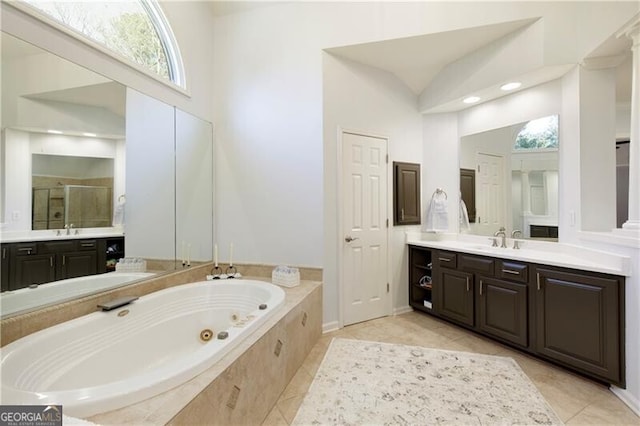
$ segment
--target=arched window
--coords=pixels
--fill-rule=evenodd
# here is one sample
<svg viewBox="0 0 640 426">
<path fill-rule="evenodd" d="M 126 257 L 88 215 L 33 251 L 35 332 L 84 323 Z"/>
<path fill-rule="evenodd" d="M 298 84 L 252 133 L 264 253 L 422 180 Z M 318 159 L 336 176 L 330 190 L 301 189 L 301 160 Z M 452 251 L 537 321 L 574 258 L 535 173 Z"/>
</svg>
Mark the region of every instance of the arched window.
<svg viewBox="0 0 640 426">
<path fill-rule="evenodd" d="M 554 149 L 558 149 L 558 115 L 554 115 L 530 121 L 521 129 L 516 138 L 514 146 L 514 150 L 529 150 Z"/>
<path fill-rule="evenodd" d="M 186 87 L 182 63 L 178 47 L 167 20 L 155 0 L 97 1 L 58 1 L 24 0 L 28 4 L 39 10 L 63 25 L 137 64 L 149 72 L 171 81 L 184 88 Z"/>
</svg>

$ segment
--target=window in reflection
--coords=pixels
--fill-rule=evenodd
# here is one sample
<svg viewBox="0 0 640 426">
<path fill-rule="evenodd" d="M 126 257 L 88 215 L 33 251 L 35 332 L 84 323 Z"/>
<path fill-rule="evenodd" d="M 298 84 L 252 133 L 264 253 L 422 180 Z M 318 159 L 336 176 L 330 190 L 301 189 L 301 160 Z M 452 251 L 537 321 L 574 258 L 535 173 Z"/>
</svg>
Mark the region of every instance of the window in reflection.
<svg viewBox="0 0 640 426">
<path fill-rule="evenodd" d="M 514 146 L 514 150 L 522 150 L 543 149 L 558 148 L 558 116 L 554 115 L 534 120 L 528 122 L 517 135 Z"/>
</svg>

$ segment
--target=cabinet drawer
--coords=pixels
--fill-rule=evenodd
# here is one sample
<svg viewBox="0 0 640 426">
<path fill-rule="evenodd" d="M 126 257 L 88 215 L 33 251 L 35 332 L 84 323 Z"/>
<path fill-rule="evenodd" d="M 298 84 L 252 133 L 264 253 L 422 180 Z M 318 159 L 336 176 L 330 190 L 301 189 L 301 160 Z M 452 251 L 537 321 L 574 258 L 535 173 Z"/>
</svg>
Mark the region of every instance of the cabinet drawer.
<svg viewBox="0 0 640 426">
<path fill-rule="evenodd" d="M 82 251 L 87 250 L 95 250 L 97 246 L 97 244 L 96 240 L 81 240 L 79 241 L 78 242 L 78 250 Z"/>
<path fill-rule="evenodd" d="M 496 276 L 502 279 L 519 282 L 526 283 L 528 282 L 528 273 L 529 269 L 528 265 L 520 262 L 516 262 L 510 261 L 500 260 L 497 265 Z"/>
<path fill-rule="evenodd" d="M 40 249 L 42 253 L 54 253 L 71 251 L 75 251 L 77 246 L 76 245 L 77 242 L 74 240 L 65 240 L 61 241 L 51 241 L 40 243 Z"/>
<path fill-rule="evenodd" d="M 13 248 L 17 256 L 28 255 L 33 255 L 38 253 L 38 247 L 36 243 L 18 243 L 13 246 Z"/>
<path fill-rule="evenodd" d="M 450 252 L 438 251 L 437 254 L 436 261 L 439 266 L 454 269 L 457 267 L 457 258 L 456 253 Z"/>
<path fill-rule="evenodd" d="M 464 254 L 459 254 L 458 265 L 459 269 L 470 272 L 478 272 L 492 276 L 494 275 L 494 271 L 495 263 L 494 259 L 470 255 Z"/>
</svg>

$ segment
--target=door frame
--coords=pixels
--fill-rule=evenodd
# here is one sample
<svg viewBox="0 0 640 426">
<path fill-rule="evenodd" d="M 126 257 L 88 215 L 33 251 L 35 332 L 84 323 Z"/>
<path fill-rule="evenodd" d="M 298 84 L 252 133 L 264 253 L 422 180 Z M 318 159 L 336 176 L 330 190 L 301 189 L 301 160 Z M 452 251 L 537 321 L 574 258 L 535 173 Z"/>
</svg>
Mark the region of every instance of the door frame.
<svg viewBox="0 0 640 426">
<path fill-rule="evenodd" d="M 389 137 L 377 133 L 338 126 L 337 131 L 337 174 L 336 185 L 337 205 L 336 248 L 337 260 L 336 264 L 338 281 L 337 286 L 337 293 L 339 310 L 338 315 L 338 327 L 343 329 L 344 325 L 345 300 L 344 259 L 344 247 L 343 243 L 344 233 L 342 228 L 344 225 L 344 205 L 342 196 L 344 188 L 343 175 L 344 160 L 343 155 L 343 150 L 344 146 L 343 137 L 344 133 L 355 135 L 382 139 L 385 141 L 387 158 L 389 154 Z M 386 161 L 387 187 L 386 217 L 389 221 L 389 225 L 386 229 L 386 278 L 389 285 L 389 295 L 386 308 L 386 315 L 392 315 L 393 299 L 393 287 L 390 261 L 391 257 L 390 240 L 391 242 L 391 225 L 390 215 L 392 199 L 392 185 L 390 185 L 392 177 L 392 170 L 387 159 Z"/>
</svg>

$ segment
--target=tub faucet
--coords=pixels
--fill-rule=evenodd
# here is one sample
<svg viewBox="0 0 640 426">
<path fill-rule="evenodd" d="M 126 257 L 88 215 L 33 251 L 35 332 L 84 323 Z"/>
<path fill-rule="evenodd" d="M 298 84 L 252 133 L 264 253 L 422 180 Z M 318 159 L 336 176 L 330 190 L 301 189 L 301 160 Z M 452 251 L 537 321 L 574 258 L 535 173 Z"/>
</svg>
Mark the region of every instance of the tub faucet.
<svg viewBox="0 0 640 426">
<path fill-rule="evenodd" d="M 506 242 L 506 230 L 504 227 L 500 227 L 500 229 L 494 234 L 494 238 L 495 237 L 501 236 L 501 248 L 505 248 L 507 247 Z"/>
</svg>

